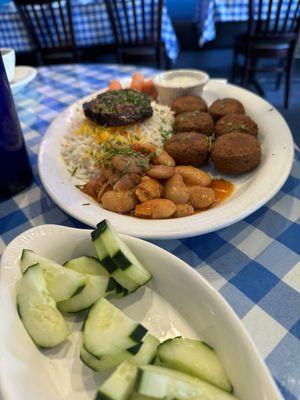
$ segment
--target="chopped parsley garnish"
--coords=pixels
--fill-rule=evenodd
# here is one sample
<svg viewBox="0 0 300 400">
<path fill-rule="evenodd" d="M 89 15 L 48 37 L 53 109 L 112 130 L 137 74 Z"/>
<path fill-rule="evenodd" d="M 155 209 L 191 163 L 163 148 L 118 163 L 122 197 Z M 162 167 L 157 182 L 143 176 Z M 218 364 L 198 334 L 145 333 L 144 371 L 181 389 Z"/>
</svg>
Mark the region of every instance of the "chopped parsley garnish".
<svg viewBox="0 0 300 400">
<path fill-rule="evenodd" d="M 78 168 L 79 167 L 75 166 L 71 173 L 71 176 L 74 176 L 75 175 Z"/>
</svg>

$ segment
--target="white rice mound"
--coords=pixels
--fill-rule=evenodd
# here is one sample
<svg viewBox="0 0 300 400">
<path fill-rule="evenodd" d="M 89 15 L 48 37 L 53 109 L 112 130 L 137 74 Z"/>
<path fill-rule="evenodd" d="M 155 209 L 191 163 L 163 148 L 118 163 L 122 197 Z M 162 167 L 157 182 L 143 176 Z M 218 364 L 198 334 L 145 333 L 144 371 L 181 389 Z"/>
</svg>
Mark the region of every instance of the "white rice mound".
<svg viewBox="0 0 300 400">
<path fill-rule="evenodd" d="M 61 153 L 66 165 L 67 171 L 79 181 L 86 182 L 97 175 L 99 162 L 101 163 L 101 145 L 94 135 L 85 129 L 81 134 L 80 128 L 78 132 L 74 131 L 69 133 L 64 136 L 61 145 Z M 164 140 L 172 135 L 174 119 L 174 115 L 169 106 L 161 105 L 153 101 L 151 104 L 153 109 L 153 115 L 144 122 L 125 127 L 124 128 L 134 142 L 138 128 L 140 141 L 154 144 L 159 147 L 163 146 Z M 111 133 L 109 141 L 112 142 L 117 139 Z"/>
</svg>

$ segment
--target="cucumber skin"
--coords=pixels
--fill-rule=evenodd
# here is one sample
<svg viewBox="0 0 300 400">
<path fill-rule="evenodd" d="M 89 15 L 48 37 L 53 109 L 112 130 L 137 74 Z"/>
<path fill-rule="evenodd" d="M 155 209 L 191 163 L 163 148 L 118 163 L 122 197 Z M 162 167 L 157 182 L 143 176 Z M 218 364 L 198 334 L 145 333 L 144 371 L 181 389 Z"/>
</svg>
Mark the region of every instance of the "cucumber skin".
<svg viewBox="0 0 300 400">
<path fill-rule="evenodd" d="M 139 343 L 141 341 L 148 331 L 143 325 L 139 324 L 135 329 L 130 335 L 130 338 L 137 343 Z"/>
<path fill-rule="evenodd" d="M 108 226 L 105 220 L 102 220 L 97 224 L 95 229 L 91 232 L 91 235 L 92 241 L 96 240 L 108 227 Z"/>
<path fill-rule="evenodd" d="M 101 392 L 98 391 L 96 394 L 96 396 L 94 400 L 115 400 L 110 397 Z"/>
</svg>

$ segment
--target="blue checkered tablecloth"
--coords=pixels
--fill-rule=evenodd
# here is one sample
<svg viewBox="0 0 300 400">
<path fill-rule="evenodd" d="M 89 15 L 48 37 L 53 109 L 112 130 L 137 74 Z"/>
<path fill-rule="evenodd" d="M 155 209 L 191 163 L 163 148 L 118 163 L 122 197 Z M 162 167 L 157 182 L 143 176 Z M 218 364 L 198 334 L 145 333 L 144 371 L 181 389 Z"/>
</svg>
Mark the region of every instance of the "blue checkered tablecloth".
<svg viewBox="0 0 300 400">
<path fill-rule="evenodd" d="M 300 203 L 300 153 L 297 149 L 291 175 L 279 193 L 267 204 L 246 219 L 229 227 L 210 234 L 182 240 L 155 241 L 155 243 L 181 258 L 191 265 L 215 287 L 228 301 L 242 320 L 258 347 L 270 370 L 286 399 L 291 400 L 300 399 Z M 28 188 L 10 199 L 0 202 L 0 254 L 8 243 L 17 235 L 27 229 L 40 224 L 49 223 L 78 227 L 84 226 L 67 215 L 55 205 L 43 189 L 37 171 L 37 157 L 41 140 L 49 124 L 63 109 L 76 100 L 105 86 L 110 79 L 129 76 L 135 71 L 135 67 L 110 65 L 70 65 L 40 68 L 36 79 L 22 92 L 14 96 L 29 152 L 34 174 L 34 183 Z M 154 72 L 149 69 L 140 69 L 146 76 Z"/>
<path fill-rule="evenodd" d="M 73 0 L 72 5 L 72 10 L 75 38 L 78 47 L 82 47 L 105 44 L 114 44 L 114 37 L 104 0 Z M 32 50 L 32 46 L 22 21 L 12 4 L 3 7 L 2 12 L 0 9 L 0 47 L 9 47 L 13 48 L 18 52 L 24 52 Z M 164 5 L 162 17 L 162 39 L 165 45 L 168 57 L 172 60 L 176 60 L 179 52 L 179 44 L 166 8 Z M 146 9 L 146 22 L 148 21 L 150 27 L 150 8 L 151 4 L 150 0 L 145 0 L 145 6 L 149 8 L 148 14 Z"/>
<path fill-rule="evenodd" d="M 248 20 L 248 8 L 249 0 L 198 0 L 195 15 L 195 19 L 200 33 L 199 44 L 201 46 L 207 42 L 216 38 L 216 31 L 215 22 L 244 21 Z M 273 0 L 271 11 L 271 19 L 275 18 L 279 1 L 277 0 Z M 263 11 L 263 18 L 267 17 L 269 4 L 269 0 L 266 0 L 263 4 L 262 13 Z M 280 11 L 283 13 L 287 10 L 290 0 L 283 0 L 283 4 Z M 295 10 L 298 1 L 294 1 L 291 7 L 291 11 Z"/>
</svg>

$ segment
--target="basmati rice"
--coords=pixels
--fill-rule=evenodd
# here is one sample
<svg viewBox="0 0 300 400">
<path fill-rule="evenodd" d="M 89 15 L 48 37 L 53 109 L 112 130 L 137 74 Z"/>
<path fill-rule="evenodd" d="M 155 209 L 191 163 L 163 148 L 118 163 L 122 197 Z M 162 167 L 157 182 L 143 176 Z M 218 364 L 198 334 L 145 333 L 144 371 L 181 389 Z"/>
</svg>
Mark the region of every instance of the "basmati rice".
<svg viewBox="0 0 300 400">
<path fill-rule="evenodd" d="M 104 146 L 108 143 L 111 145 L 130 145 L 137 142 L 147 142 L 162 147 L 165 139 L 172 135 L 172 128 L 174 120 L 174 115 L 170 108 L 152 101 L 153 113 L 152 117 L 141 123 L 135 124 L 130 126 L 114 128 L 106 127 L 101 127 L 85 119 L 77 131 L 71 132 L 65 135 L 61 143 L 62 148 L 61 153 L 66 165 L 68 172 L 82 182 L 86 182 L 93 177 L 97 175 L 98 166 L 104 161 Z"/>
</svg>

